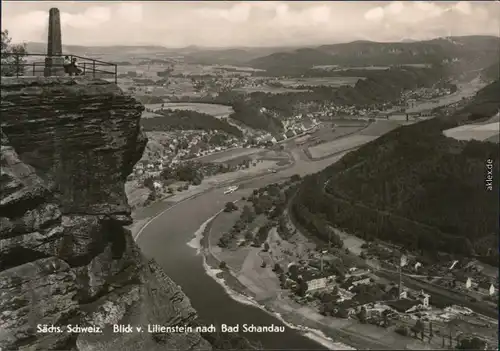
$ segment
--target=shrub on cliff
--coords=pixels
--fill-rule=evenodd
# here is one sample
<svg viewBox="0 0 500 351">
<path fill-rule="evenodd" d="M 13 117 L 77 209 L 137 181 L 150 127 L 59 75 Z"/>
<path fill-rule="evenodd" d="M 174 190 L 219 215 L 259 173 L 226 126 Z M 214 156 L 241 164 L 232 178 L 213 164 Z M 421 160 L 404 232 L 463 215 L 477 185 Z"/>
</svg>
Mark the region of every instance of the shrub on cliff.
<svg viewBox="0 0 500 351">
<path fill-rule="evenodd" d="M 1 33 L 1 45 L 0 49 L 1 57 L 1 76 L 24 76 L 24 65 L 27 63 L 24 57 L 27 53 L 25 44 L 11 44 L 11 39 L 9 36 L 8 30 L 3 30 Z"/>
</svg>

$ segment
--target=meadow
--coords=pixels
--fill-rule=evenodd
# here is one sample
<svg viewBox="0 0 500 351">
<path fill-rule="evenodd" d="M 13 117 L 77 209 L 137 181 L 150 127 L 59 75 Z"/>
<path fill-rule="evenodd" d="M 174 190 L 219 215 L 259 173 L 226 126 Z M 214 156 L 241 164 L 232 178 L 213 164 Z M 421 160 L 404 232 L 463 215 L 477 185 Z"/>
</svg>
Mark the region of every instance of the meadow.
<svg viewBox="0 0 500 351">
<path fill-rule="evenodd" d="M 401 124 L 396 121 L 388 121 L 380 120 L 372 123 L 366 128 L 361 131 L 360 131 L 359 135 L 368 136 L 372 136 L 377 137 L 385 134 L 401 126 Z"/>
<path fill-rule="evenodd" d="M 259 152 L 261 150 L 257 148 L 237 148 L 210 155 L 204 156 L 197 159 L 201 162 L 213 163 L 222 163 L 239 157 L 248 156 Z"/>
<path fill-rule="evenodd" d="M 358 70 L 386 70 L 390 68 L 389 66 L 366 66 L 346 67 L 342 67 L 338 65 L 316 65 L 318 66 L 313 66 L 313 70 L 314 69 L 329 71 L 339 71 Z"/>
<path fill-rule="evenodd" d="M 169 103 L 171 102 L 163 104 L 165 109 L 178 110 L 190 110 L 211 115 L 217 118 L 223 118 L 227 117 L 234 112 L 231 106 L 222 105 L 218 104 L 196 103 Z"/>
<path fill-rule="evenodd" d="M 494 123 L 465 125 L 450 129 L 446 130 L 443 132 L 445 136 L 460 140 L 469 140 L 473 139 L 477 140 L 482 141 L 490 139 L 499 135 L 500 131 L 499 124 L 495 122 Z"/>
<path fill-rule="evenodd" d="M 256 87 L 250 86 L 234 89 L 234 91 L 236 91 L 246 93 L 261 92 L 274 94 L 295 93 L 303 92 L 307 92 L 309 90 L 303 89 L 297 89 L 289 88 L 275 87 L 267 86 L 263 85 L 263 86 Z"/>
<path fill-rule="evenodd" d="M 302 86 L 320 86 L 339 87 L 345 85 L 354 86 L 359 79 L 364 79 L 360 77 L 319 77 L 315 78 L 304 78 L 284 79 L 279 82 L 286 88 L 292 88 Z"/>
<path fill-rule="evenodd" d="M 353 148 L 358 147 L 373 140 L 378 138 L 374 136 L 360 135 L 352 135 L 314 146 L 307 148 L 310 154 L 312 159 L 316 159 L 343 152 Z"/>
</svg>

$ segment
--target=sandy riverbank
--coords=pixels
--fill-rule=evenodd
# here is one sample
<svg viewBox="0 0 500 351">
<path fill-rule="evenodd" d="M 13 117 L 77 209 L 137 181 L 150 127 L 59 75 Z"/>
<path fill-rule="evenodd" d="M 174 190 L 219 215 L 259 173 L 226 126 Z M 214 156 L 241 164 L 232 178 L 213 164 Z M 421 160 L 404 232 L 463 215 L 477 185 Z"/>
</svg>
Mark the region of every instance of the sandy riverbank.
<svg viewBox="0 0 500 351">
<path fill-rule="evenodd" d="M 219 213 L 204 223 L 195 234 L 194 238 L 188 245 L 196 249 L 204 258 L 204 264 L 207 274 L 217 281 L 226 291 L 229 296 L 237 301 L 253 305 L 280 319 L 286 324 L 302 332 L 308 337 L 333 350 L 340 349 L 425 349 L 429 346 L 417 340 L 401 336 L 390 330 L 367 324 L 359 324 L 356 320 L 327 317 L 320 314 L 313 308 L 299 304 L 288 297 L 288 291 L 276 294 L 256 294 L 252 281 L 252 277 L 246 277 L 244 271 L 240 271 L 230 266 L 223 270 L 219 268 L 220 260 L 217 253 L 219 249 L 212 246 L 210 234 L 213 222 Z"/>
<path fill-rule="evenodd" d="M 305 336 L 326 347 L 331 350 L 354 350 L 356 349 L 342 342 L 333 339 L 325 334 L 321 325 L 312 323 L 306 320 L 298 313 L 291 311 L 286 307 L 286 303 L 282 303 L 270 299 L 258 301 L 253 293 L 244 285 L 239 281 L 234 273 L 227 269 L 223 270 L 219 268 L 220 261 L 211 253 L 209 241 L 209 234 L 213 219 L 221 212 L 208 219 L 196 232 L 193 239 L 187 245 L 197 250 L 197 254 L 202 254 L 204 259 L 204 266 L 206 273 L 221 285 L 229 296 L 237 302 L 256 307 L 274 316 L 290 328 L 302 332 Z M 367 345 L 363 345 L 363 348 L 367 348 Z"/>
</svg>

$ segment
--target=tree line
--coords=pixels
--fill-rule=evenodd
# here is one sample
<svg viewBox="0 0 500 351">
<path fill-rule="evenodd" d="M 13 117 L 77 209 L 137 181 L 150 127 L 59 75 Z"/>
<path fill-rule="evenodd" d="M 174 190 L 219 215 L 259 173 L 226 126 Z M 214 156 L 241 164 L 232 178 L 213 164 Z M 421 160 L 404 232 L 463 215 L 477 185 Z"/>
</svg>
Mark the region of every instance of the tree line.
<svg viewBox="0 0 500 351">
<path fill-rule="evenodd" d="M 1 76 L 7 77 L 10 76 L 23 76 L 25 71 L 26 58 L 23 56 L 27 54 L 26 45 L 24 44 L 12 44 L 12 40 L 9 34 L 8 30 L 1 30 L 0 53 L 1 63 L 0 67 L 1 71 Z"/>
<path fill-rule="evenodd" d="M 205 131 L 218 130 L 231 134 L 237 137 L 242 137 L 242 133 L 241 130 L 223 120 L 218 119 L 208 114 L 190 110 L 177 110 L 163 109 L 155 112 L 163 117 L 159 117 L 145 118 L 141 119 L 141 124 L 145 131 L 162 131 L 185 130 L 207 130 Z"/>
</svg>

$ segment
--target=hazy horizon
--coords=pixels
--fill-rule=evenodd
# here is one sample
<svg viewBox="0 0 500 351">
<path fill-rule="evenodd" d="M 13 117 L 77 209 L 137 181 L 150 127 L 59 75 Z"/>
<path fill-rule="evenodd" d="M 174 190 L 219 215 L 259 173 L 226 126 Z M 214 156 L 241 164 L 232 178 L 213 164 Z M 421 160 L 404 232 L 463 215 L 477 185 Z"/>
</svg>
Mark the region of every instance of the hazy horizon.
<svg viewBox="0 0 500 351">
<path fill-rule="evenodd" d="M 314 46 L 364 40 L 383 42 L 397 42 L 405 39 L 418 40 L 427 40 L 439 37 L 477 35 L 500 35 L 500 7 L 498 3 L 489 1 L 480 2 L 427 2 L 423 1 L 407 2 L 398 1 L 390 2 L 373 1 L 337 2 L 314 1 L 310 2 L 289 2 L 271 1 L 249 2 L 181 2 L 76 2 L 72 1 L 58 2 L 2 1 L 2 30 L 8 29 L 14 42 L 47 42 L 48 10 L 53 7 L 59 8 L 61 15 L 63 45 L 100 46 L 129 46 L 150 45 L 177 48 L 192 46 L 208 48 L 277 47 Z"/>
<path fill-rule="evenodd" d="M 156 44 L 92 44 L 88 45 L 76 44 L 62 44 L 68 46 L 97 47 L 148 47 L 146 46 L 155 47 L 160 47 L 168 49 L 185 49 L 190 47 L 204 49 L 212 49 L 216 50 L 221 49 L 225 49 L 266 48 L 295 48 L 314 47 L 323 45 L 338 44 L 349 43 L 357 41 L 362 41 L 379 43 L 383 43 L 404 42 L 402 41 L 385 41 L 365 40 L 361 40 L 356 40 L 343 41 L 335 42 L 319 43 L 312 45 L 301 44 L 291 45 L 271 45 L 263 46 L 265 45 L 257 46 L 248 45 L 244 46 L 243 45 L 233 46 L 215 46 L 195 45 L 193 44 L 185 46 L 172 46 Z M 477 35 L 464 35 L 461 37 L 473 36 L 487 36 L 496 37 L 500 39 L 500 35 L 486 34 L 479 34 Z M 414 42 L 437 39 L 447 37 L 445 36 L 440 36 L 422 40 L 409 40 Z M 46 44 L 46 41 L 29 41 L 24 43 Z M 454 37 L 460 37 L 462 36 L 451 36 Z M 404 38 L 408 40 L 412 38 Z"/>
</svg>

